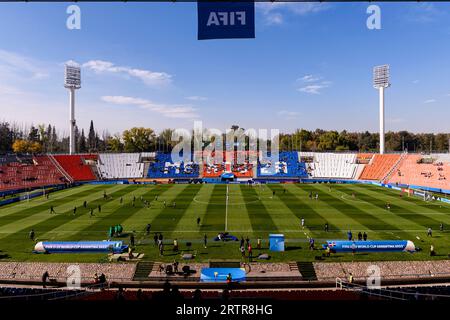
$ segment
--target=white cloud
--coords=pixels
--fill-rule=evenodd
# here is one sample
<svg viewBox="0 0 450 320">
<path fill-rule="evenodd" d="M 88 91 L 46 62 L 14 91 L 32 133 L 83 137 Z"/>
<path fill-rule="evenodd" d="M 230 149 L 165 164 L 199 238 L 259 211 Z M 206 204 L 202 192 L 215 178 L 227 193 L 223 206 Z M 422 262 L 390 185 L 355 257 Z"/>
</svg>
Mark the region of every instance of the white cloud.
<svg viewBox="0 0 450 320">
<path fill-rule="evenodd" d="M 99 74 L 102 73 L 112 73 L 124 75 L 128 77 L 133 77 L 138 79 L 142 81 L 147 85 L 152 86 L 158 86 L 165 85 L 171 83 L 173 77 L 169 74 L 164 72 L 156 72 L 148 70 L 118 66 L 111 62 L 102 60 L 90 60 L 82 65 L 83 67 L 93 71 Z"/>
<path fill-rule="evenodd" d="M 282 24 L 284 21 L 284 14 L 288 13 L 298 15 L 304 15 L 308 14 L 315 13 L 329 9 L 331 7 L 328 3 L 290 2 L 257 2 L 256 8 L 262 12 L 266 24 L 271 25 Z"/>
<path fill-rule="evenodd" d="M 301 86 L 297 89 L 297 91 L 310 94 L 320 94 L 321 90 L 328 87 L 332 83 L 328 81 L 321 81 L 322 77 L 313 75 L 312 74 L 308 74 L 301 77 L 296 80 L 296 82 L 301 82 Z"/>
<path fill-rule="evenodd" d="M 207 97 L 199 96 L 190 96 L 186 97 L 187 100 L 198 101 L 205 101 L 209 99 Z"/>
<path fill-rule="evenodd" d="M 171 118 L 178 118 L 193 119 L 199 117 L 196 113 L 196 109 L 189 105 L 170 105 L 154 103 L 148 100 L 139 98 L 123 96 L 102 96 L 101 100 L 108 103 L 119 105 L 133 105 L 143 109 L 158 113 L 166 117 Z"/>
<path fill-rule="evenodd" d="M 298 91 L 310 94 L 320 94 L 320 91 L 323 89 L 328 87 L 328 85 L 322 84 L 314 84 L 312 85 L 308 85 L 297 89 Z"/>
<path fill-rule="evenodd" d="M 436 102 L 436 99 L 427 99 L 429 100 L 425 100 L 424 103 L 427 104 Z"/>
<path fill-rule="evenodd" d="M 284 21 L 283 15 L 280 13 L 268 13 L 265 18 L 265 21 L 267 25 L 279 25 L 283 23 Z"/>
<path fill-rule="evenodd" d="M 73 60 L 69 60 L 64 63 L 66 65 L 79 67 L 80 65 L 79 63 Z"/>
<path fill-rule="evenodd" d="M 48 73 L 44 69 L 39 67 L 39 63 L 29 58 L 16 53 L 0 49 L 0 71 L 1 75 L 5 77 L 7 76 L 26 80 L 31 79 L 42 79 L 48 77 Z"/>
<path fill-rule="evenodd" d="M 278 116 L 284 118 L 286 120 L 290 120 L 297 119 L 300 115 L 300 113 L 299 112 L 284 110 L 280 110 L 282 111 L 278 111 L 277 114 Z"/>
<path fill-rule="evenodd" d="M 308 74 L 304 76 L 296 80 L 299 80 L 297 81 L 308 82 L 315 82 L 320 80 L 321 78 L 319 76 L 315 76 L 310 74 Z"/>
<path fill-rule="evenodd" d="M 412 22 L 417 23 L 430 23 L 435 21 L 441 18 L 446 18 L 447 13 L 446 10 L 442 10 L 434 4 L 430 3 L 418 3 L 413 6 L 411 6 L 409 12 L 405 13 L 406 18 Z"/>
</svg>

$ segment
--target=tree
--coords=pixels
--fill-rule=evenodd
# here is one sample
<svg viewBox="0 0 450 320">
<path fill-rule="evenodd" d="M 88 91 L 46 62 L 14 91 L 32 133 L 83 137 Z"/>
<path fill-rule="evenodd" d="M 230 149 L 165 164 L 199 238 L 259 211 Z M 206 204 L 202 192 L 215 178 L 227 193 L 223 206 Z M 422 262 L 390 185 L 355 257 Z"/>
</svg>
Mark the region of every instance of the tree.
<svg viewBox="0 0 450 320">
<path fill-rule="evenodd" d="M 108 137 L 108 138 L 106 141 L 107 149 L 108 151 L 117 152 L 122 152 L 124 148 L 124 146 L 121 140 L 121 138 L 119 134 L 116 134 L 116 135 Z"/>
<path fill-rule="evenodd" d="M 80 153 L 84 153 L 87 152 L 86 140 L 84 132 L 84 129 L 82 129 L 81 134 L 79 138 L 78 145 L 78 150 Z"/>
<path fill-rule="evenodd" d="M 88 136 L 88 143 L 87 141 L 88 148 L 90 152 L 94 151 L 97 149 L 96 140 L 96 133 L 94 129 L 94 125 L 92 120 L 91 119 L 90 126 Z"/>
<path fill-rule="evenodd" d="M 52 128 L 50 124 L 49 124 L 45 132 L 45 135 L 46 143 L 44 146 L 45 151 L 47 152 L 51 152 L 53 151 L 52 138 Z"/>
<path fill-rule="evenodd" d="M 155 138 L 155 134 L 152 128 L 148 128 L 138 127 L 134 127 L 129 130 L 125 130 L 122 135 L 124 143 L 124 147 L 125 151 L 130 152 L 139 152 L 150 151 L 153 146 L 153 143 Z"/>
<path fill-rule="evenodd" d="M 2 153 L 7 152 L 12 150 L 13 136 L 13 134 L 11 130 L 10 131 L 9 123 L 5 122 L 1 122 L 3 123 L 0 123 L 0 153 Z"/>
<path fill-rule="evenodd" d="M 29 145 L 28 141 L 20 139 L 16 140 L 15 140 L 12 146 L 13 152 L 18 153 L 24 153 L 28 152 L 28 149 Z"/>
<path fill-rule="evenodd" d="M 435 136 L 435 149 L 440 152 L 448 152 L 449 150 L 449 143 L 450 135 L 442 133 L 440 133 Z"/>
<path fill-rule="evenodd" d="M 79 152 L 79 148 L 80 134 L 79 130 L 77 125 L 75 125 L 74 133 L 75 145 L 75 153 L 78 153 Z"/>
<path fill-rule="evenodd" d="M 42 151 L 42 144 L 36 141 L 35 142 L 19 139 L 13 142 L 13 151 L 16 153 L 41 153 Z"/>
<path fill-rule="evenodd" d="M 31 126 L 28 137 L 28 141 L 35 142 L 39 141 L 39 130 L 33 126 Z"/>
<path fill-rule="evenodd" d="M 339 134 L 335 131 L 330 131 L 323 133 L 319 138 L 318 149 L 324 151 L 335 150 L 338 144 L 338 142 Z"/>
<path fill-rule="evenodd" d="M 172 138 L 173 129 L 165 129 L 160 133 L 159 138 L 164 147 L 164 151 L 171 151 L 173 147 Z"/>
<path fill-rule="evenodd" d="M 35 154 L 36 153 L 41 153 L 42 151 L 42 145 L 38 142 L 29 142 L 28 147 L 28 152 L 31 153 Z"/>
</svg>

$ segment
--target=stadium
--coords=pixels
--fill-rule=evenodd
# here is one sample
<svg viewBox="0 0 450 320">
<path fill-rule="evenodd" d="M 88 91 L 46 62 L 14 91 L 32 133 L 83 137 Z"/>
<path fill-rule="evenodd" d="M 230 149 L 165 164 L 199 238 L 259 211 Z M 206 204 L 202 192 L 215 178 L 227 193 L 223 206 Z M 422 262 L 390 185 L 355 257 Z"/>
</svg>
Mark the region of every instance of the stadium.
<svg viewBox="0 0 450 320">
<path fill-rule="evenodd" d="M 88 137 L 77 126 L 75 95 L 82 96 L 82 76 L 93 64 L 78 65 L 72 61 L 65 64 L 64 86 L 51 90 L 69 93 L 70 117 L 62 119 L 70 131 L 59 135 L 53 125 L 14 126 L 2 120 L 0 129 L 0 301 L 105 301 L 118 300 L 164 302 L 171 301 L 217 301 L 244 302 L 254 298 L 266 301 L 371 301 L 448 300 L 450 296 L 450 158 L 449 133 L 415 134 L 405 131 L 385 133 L 385 93 L 391 90 L 389 65 L 372 66 L 372 85 L 379 93 L 379 100 L 370 96 L 371 104 L 379 104 L 377 118 L 367 121 L 380 124 L 377 133 L 296 129 L 280 131 L 270 138 L 259 138 L 253 141 L 250 132 L 234 124 L 224 133 L 214 131 L 198 138 L 179 135 L 171 129 L 157 131 L 135 126 L 119 135 L 102 136 L 94 129 L 95 111 L 80 113 L 91 118 Z M 186 108 L 177 105 L 165 113 L 150 102 L 119 96 L 102 96 L 103 102 L 125 101 L 156 113 L 149 126 L 155 125 L 167 115 L 181 110 L 184 117 Z M 104 70 L 97 66 L 94 73 L 87 76 L 88 80 Z M 115 67 L 112 72 L 123 72 L 125 67 Z M 140 70 L 128 70 L 128 78 Z M 17 122 L 16 115 L 11 113 L 8 118 Z M 0 64 L 6 55 L 0 51 Z M 237 115 L 234 123 L 244 121 Z"/>
</svg>

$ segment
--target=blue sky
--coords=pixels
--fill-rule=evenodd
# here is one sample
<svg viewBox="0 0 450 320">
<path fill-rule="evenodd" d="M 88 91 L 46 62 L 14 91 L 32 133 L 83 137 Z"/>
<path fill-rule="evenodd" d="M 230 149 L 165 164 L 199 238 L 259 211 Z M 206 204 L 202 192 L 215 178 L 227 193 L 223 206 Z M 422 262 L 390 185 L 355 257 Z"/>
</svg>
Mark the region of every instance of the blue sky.
<svg viewBox="0 0 450 320">
<path fill-rule="evenodd" d="M 224 130 L 234 123 L 246 128 L 275 128 L 291 132 L 294 128 L 378 131 L 378 95 L 371 83 L 372 66 L 390 63 L 392 87 L 386 93 L 387 130 L 408 130 L 416 132 L 450 132 L 450 4 L 380 3 L 382 18 L 382 30 L 368 30 L 366 24 L 368 3 L 315 4 L 307 3 L 275 4 L 256 4 L 256 39 L 197 41 L 197 12 L 195 3 L 79 3 L 82 16 L 81 30 L 67 30 L 66 23 L 68 3 L 0 3 L 0 120 L 34 123 L 52 123 L 63 129 L 68 127 L 68 94 L 63 86 L 64 62 L 74 60 L 82 65 L 82 89 L 77 92 L 77 124 L 87 130 L 91 118 L 98 129 L 116 133 L 133 126 L 151 127 L 157 130 L 180 127 L 191 128 L 193 120 L 202 120 L 205 126 Z"/>
</svg>

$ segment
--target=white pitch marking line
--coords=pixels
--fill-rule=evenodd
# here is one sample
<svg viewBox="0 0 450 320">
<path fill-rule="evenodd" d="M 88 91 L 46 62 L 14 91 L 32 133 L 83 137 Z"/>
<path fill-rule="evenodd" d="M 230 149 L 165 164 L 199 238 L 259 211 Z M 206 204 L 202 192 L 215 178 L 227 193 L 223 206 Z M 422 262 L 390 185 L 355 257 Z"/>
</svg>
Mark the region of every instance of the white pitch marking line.
<svg viewBox="0 0 450 320">
<path fill-rule="evenodd" d="M 227 231 L 227 227 L 228 213 L 228 206 L 229 194 L 229 190 L 228 185 L 227 183 L 226 196 L 226 200 L 225 217 L 225 231 Z"/>
</svg>

